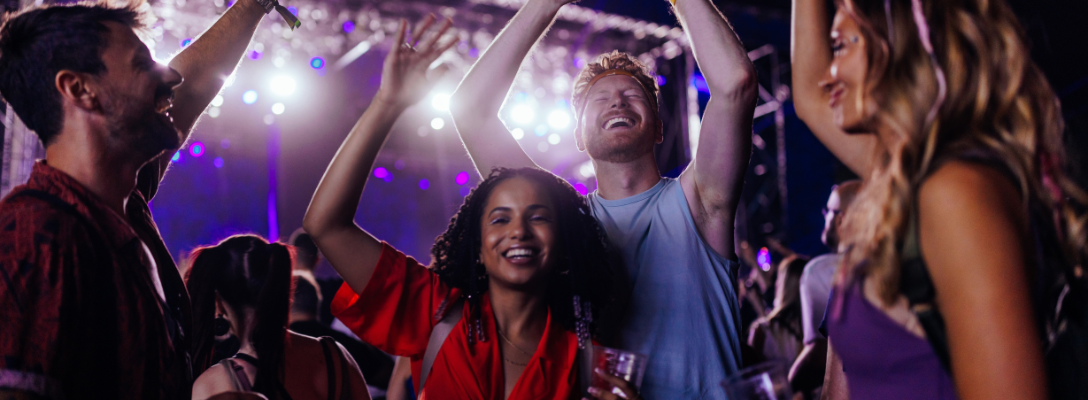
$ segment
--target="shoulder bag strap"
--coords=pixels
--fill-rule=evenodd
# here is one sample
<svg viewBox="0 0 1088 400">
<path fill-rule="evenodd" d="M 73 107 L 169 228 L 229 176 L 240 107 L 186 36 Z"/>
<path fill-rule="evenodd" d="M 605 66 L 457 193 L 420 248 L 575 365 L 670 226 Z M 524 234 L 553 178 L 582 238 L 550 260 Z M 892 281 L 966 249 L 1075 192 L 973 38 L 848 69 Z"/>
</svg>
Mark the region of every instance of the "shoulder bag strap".
<svg viewBox="0 0 1088 400">
<path fill-rule="evenodd" d="M 318 339 L 321 343 L 325 358 L 326 368 L 328 380 L 328 400 L 336 400 L 336 387 L 337 389 L 336 381 L 335 366 L 332 357 L 332 349 L 330 348 L 334 341 L 331 337 L 325 336 Z"/>
<path fill-rule="evenodd" d="M 425 383 L 430 373 L 438 353 L 443 344 L 457 323 L 462 319 L 464 303 L 464 298 L 459 298 L 452 306 L 440 322 L 436 324 L 430 336 L 423 360 L 421 375 L 418 387 L 421 394 Z"/>
</svg>

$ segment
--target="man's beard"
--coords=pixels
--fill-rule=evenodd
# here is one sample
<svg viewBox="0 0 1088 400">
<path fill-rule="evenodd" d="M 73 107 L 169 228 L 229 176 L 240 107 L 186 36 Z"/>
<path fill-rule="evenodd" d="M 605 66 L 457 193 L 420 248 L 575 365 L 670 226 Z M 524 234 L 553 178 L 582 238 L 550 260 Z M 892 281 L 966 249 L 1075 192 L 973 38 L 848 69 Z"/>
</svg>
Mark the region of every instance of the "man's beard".
<svg viewBox="0 0 1088 400">
<path fill-rule="evenodd" d="M 180 134 L 171 121 L 155 111 L 154 105 L 130 97 L 113 95 L 103 102 L 103 110 L 107 118 L 111 137 L 117 146 L 140 156 L 148 160 L 160 154 L 164 151 L 178 148 L 180 144 Z"/>
<path fill-rule="evenodd" d="M 648 154 L 653 152 L 655 142 L 645 137 L 631 138 L 627 139 L 613 138 L 608 138 L 604 132 L 597 132 L 586 138 L 586 151 L 592 159 L 612 163 L 626 163 L 631 162 Z"/>
</svg>

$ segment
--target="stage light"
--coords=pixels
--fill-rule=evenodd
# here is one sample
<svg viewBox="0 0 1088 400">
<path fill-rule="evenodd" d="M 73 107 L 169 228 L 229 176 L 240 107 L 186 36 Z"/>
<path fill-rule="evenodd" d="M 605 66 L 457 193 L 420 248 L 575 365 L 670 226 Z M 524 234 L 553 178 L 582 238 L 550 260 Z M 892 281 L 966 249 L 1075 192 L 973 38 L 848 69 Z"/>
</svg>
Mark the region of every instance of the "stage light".
<svg viewBox="0 0 1088 400">
<path fill-rule="evenodd" d="M 217 168 L 222 168 L 224 164 L 224 160 L 220 157 L 216 157 L 213 161 L 213 165 Z"/>
<path fill-rule="evenodd" d="M 433 118 L 430 124 L 433 129 L 438 130 L 442 129 L 443 128 L 445 124 L 444 119 L 440 117 Z"/>
<path fill-rule="evenodd" d="M 216 118 L 220 115 L 221 111 L 218 107 L 211 107 L 208 111 L 208 115 L 212 118 Z"/>
<path fill-rule="evenodd" d="M 519 124 L 527 124 L 532 123 L 535 117 L 535 113 L 533 109 L 528 105 L 520 104 L 513 107 L 510 115 L 513 121 Z"/>
<path fill-rule="evenodd" d="M 180 160 L 181 156 L 180 151 L 176 151 L 172 157 L 171 160 L 173 162 L 177 162 Z"/>
<path fill-rule="evenodd" d="M 224 79 L 224 87 L 229 87 L 233 85 L 236 80 L 236 76 L 235 74 L 231 74 L 231 75 Z"/>
<path fill-rule="evenodd" d="M 423 190 L 427 190 L 429 187 L 429 181 L 426 179 L 421 179 L 418 184 L 420 189 Z"/>
<path fill-rule="evenodd" d="M 220 95 L 216 95 L 213 99 L 210 104 L 214 107 L 218 107 L 222 105 L 224 102 L 224 98 Z"/>
<path fill-rule="evenodd" d="M 349 33 L 353 31 L 355 29 L 355 25 L 352 21 L 348 20 L 350 21 L 345 21 L 342 25 L 342 29 L 345 33 Z"/>
<path fill-rule="evenodd" d="M 585 178 L 589 178 L 595 175 L 595 170 L 592 161 L 587 161 L 579 166 L 579 173 Z"/>
<path fill-rule="evenodd" d="M 286 59 L 282 57 L 277 57 L 273 59 L 273 65 L 278 68 L 282 68 L 286 63 Z"/>
<path fill-rule="evenodd" d="M 395 161 L 394 166 L 397 170 L 403 170 L 405 167 L 405 161 L 400 159 L 399 159 Z"/>
<path fill-rule="evenodd" d="M 244 93 L 242 98 L 244 103 L 247 104 L 254 104 L 258 99 L 258 94 L 257 92 L 253 90 L 249 90 Z"/>
<path fill-rule="evenodd" d="M 560 135 L 554 133 L 550 135 L 549 135 L 547 140 L 550 144 L 555 145 L 559 144 L 561 139 Z"/>
<path fill-rule="evenodd" d="M 187 38 L 182 41 L 180 45 L 183 49 L 184 48 L 190 45 L 193 41 L 193 39 L 191 38 Z"/>
<path fill-rule="evenodd" d="M 205 151 L 204 145 L 200 142 L 195 142 L 190 145 L 190 154 L 195 157 L 199 157 L 203 155 Z"/>
<path fill-rule="evenodd" d="M 539 142 L 537 146 L 537 150 L 541 152 L 547 152 L 549 148 L 549 147 L 548 143 L 544 142 Z"/>
<path fill-rule="evenodd" d="M 537 136 L 541 137 L 545 136 L 548 132 L 548 127 L 545 125 L 538 125 L 534 130 L 534 134 Z"/>
<path fill-rule="evenodd" d="M 288 76 L 282 75 L 276 77 L 272 79 L 271 84 L 271 89 L 276 93 L 282 95 L 289 95 L 294 92 L 296 87 L 296 83 L 294 79 Z"/>
<path fill-rule="evenodd" d="M 298 15 L 298 11 L 297 7 L 291 6 L 287 7 L 287 8 L 289 12 L 297 17 Z"/>
<path fill-rule="evenodd" d="M 471 188 L 467 187 L 461 187 L 459 191 L 459 194 L 463 197 L 468 196 L 471 192 Z"/>
<path fill-rule="evenodd" d="M 319 57 L 313 57 L 310 61 L 310 66 L 314 69 L 320 69 L 324 67 L 325 65 L 325 61 L 323 58 Z"/>
<path fill-rule="evenodd" d="M 275 117 L 271 114 L 266 114 L 263 118 L 263 122 L 267 125 L 272 125 L 275 121 Z"/>
<path fill-rule="evenodd" d="M 456 175 L 455 179 L 455 183 L 458 185 L 464 185 L 468 183 L 469 179 L 469 174 L 465 171 L 461 171 Z"/>
<path fill-rule="evenodd" d="M 704 77 L 697 73 L 691 77 L 691 85 L 695 87 L 699 92 L 709 93 L 709 88 L 707 83 Z"/>
<path fill-rule="evenodd" d="M 276 103 L 272 105 L 271 110 L 274 114 L 278 115 L 282 114 L 285 110 L 285 107 L 283 103 Z"/>
<path fill-rule="evenodd" d="M 255 50 L 251 50 L 253 51 L 249 52 L 248 57 L 253 60 L 258 60 L 262 57 L 263 53 L 261 51 Z"/>
<path fill-rule="evenodd" d="M 450 94 L 436 94 L 432 97 L 431 104 L 435 110 L 443 112 L 449 112 L 449 108 Z"/>
<path fill-rule="evenodd" d="M 559 129 L 563 129 L 569 126 L 571 121 L 570 115 L 566 111 L 560 110 L 555 110 L 550 113 L 548 117 L 548 123 L 552 128 Z"/>
<path fill-rule="evenodd" d="M 769 251 L 766 247 L 762 247 L 757 254 L 757 262 L 760 268 L 764 271 L 769 271 L 771 267 L 771 257 Z"/>
<path fill-rule="evenodd" d="M 580 183 L 575 183 L 573 186 L 579 194 L 583 195 L 587 195 L 588 191 L 588 189 L 584 184 Z"/>
<path fill-rule="evenodd" d="M 510 131 L 512 136 L 517 140 L 521 140 L 524 136 L 524 132 L 525 131 L 520 128 L 516 128 Z"/>
<path fill-rule="evenodd" d="M 390 175 L 388 171 L 383 167 L 377 167 L 379 168 L 375 168 L 373 173 L 376 178 L 383 179 Z"/>
<path fill-rule="evenodd" d="M 662 86 L 666 84 L 667 80 L 665 76 L 661 75 L 656 75 L 655 78 L 658 85 L 658 86 Z"/>
<path fill-rule="evenodd" d="M 230 146 L 230 142 L 228 139 L 224 138 L 225 139 L 222 139 L 220 144 L 223 149 L 228 149 Z"/>
</svg>

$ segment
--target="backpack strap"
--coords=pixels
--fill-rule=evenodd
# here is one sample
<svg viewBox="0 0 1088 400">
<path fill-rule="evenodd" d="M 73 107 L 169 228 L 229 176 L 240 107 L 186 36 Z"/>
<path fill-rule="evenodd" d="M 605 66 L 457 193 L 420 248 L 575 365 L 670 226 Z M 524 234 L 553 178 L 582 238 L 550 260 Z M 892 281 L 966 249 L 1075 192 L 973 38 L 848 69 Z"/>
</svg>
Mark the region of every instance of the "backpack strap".
<svg viewBox="0 0 1088 400">
<path fill-rule="evenodd" d="M 419 384 L 419 392 L 422 393 L 426 381 L 430 373 L 439 351 L 445 341 L 457 323 L 461 320 L 463 315 L 464 299 L 460 298 L 455 301 L 441 321 L 436 324 L 433 329 L 424 355 Z"/>
</svg>

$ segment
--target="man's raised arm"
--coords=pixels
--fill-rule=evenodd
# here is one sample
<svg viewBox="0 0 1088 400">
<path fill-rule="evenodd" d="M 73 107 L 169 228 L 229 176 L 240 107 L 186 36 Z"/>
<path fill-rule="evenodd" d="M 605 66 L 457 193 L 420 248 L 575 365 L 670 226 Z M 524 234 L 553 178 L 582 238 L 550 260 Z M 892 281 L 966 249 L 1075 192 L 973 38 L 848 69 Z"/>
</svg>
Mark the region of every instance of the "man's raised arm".
<svg viewBox="0 0 1088 400">
<path fill-rule="evenodd" d="M 240 62 L 248 45 L 252 38 L 260 21 L 265 15 L 264 9 L 254 0 L 237 0 L 213 25 L 170 61 L 169 65 L 181 74 L 184 82 L 175 90 L 174 104 L 170 111 L 175 125 L 182 134 L 181 144 L 186 141 L 198 118 L 224 85 L 226 78 L 232 74 Z M 163 177 L 174 151 L 168 151 L 158 158 L 158 180 Z"/>
<path fill-rule="evenodd" d="M 689 200 L 689 206 L 701 206 L 701 210 L 691 210 L 704 215 L 700 231 L 715 250 L 724 255 L 732 255 L 732 241 L 733 219 L 750 157 L 753 113 L 758 89 L 755 70 L 745 49 L 725 18 L 710 0 L 676 0 L 673 8 L 690 41 L 695 58 L 706 80 L 711 96 L 703 116 L 697 151 L 691 167 L 682 175 L 681 182 L 688 188 L 693 188 L 698 201 Z"/>
<path fill-rule="evenodd" d="M 554 21 L 559 9 L 571 1 L 567 0 L 528 0 L 473 66 L 451 97 L 450 110 L 455 126 L 479 173 L 486 177 L 493 167 L 515 168 L 536 166 L 508 131 L 498 115 L 507 94 L 525 57 Z"/>
</svg>

